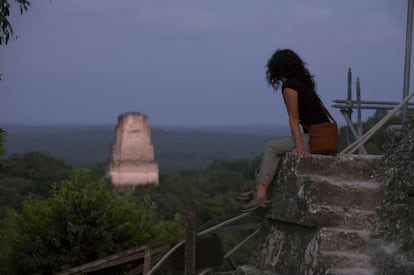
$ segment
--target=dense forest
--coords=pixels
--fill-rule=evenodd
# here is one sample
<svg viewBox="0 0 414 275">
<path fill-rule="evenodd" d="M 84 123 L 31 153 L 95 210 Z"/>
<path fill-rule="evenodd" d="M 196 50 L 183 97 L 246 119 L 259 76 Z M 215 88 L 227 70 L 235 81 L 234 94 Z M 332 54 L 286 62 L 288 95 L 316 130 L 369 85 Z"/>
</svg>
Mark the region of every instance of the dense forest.
<svg viewBox="0 0 414 275">
<path fill-rule="evenodd" d="M 144 186 L 127 193 L 114 192 L 106 175 L 107 161 L 102 161 L 85 165 L 75 165 L 44 152 L 35 151 L 10 154 L 1 161 L 2 172 L 0 179 L 0 274 L 49 274 L 99 258 L 109 254 L 156 240 L 163 240 L 167 245 L 183 238 L 183 215 L 188 205 L 195 205 L 198 215 L 197 223 L 199 228 L 214 224 L 239 213 L 239 203 L 233 199 L 235 193 L 254 186 L 254 172 L 259 164 L 261 151 L 270 136 L 238 135 L 231 133 L 190 133 L 185 131 L 176 133 L 169 146 L 171 155 L 159 153 L 158 160 L 161 164 L 164 156 L 174 163 L 173 155 L 181 165 L 161 171 L 159 185 Z M 381 154 L 386 134 L 384 129 L 370 140 L 366 147 L 370 153 Z M 237 253 L 234 259 L 238 264 L 244 264 L 250 260 L 250 251 L 256 242 L 251 241 Z M 241 239 L 241 232 L 223 235 L 223 243 L 225 251 L 231 248 Z M 192 160 L 193 154 L 198 154 L 206 158 L 187 168 L 179 158 Z M 368 129 L 385 114 L 378 112 L 364 123 L 364 129 Z M 107 270 L 101 274 L 122 274 L 133 267 L 126 265 L 120 268 Z M 229 154 L 240 154 L 230 159 L 220 159 L 220 154 L 214 150 L 227 150 Z M 61 137 L 69 143 L 59 150 L 70 150 L 69 134 L 63 133 Z M 340 146 L 345 147 L 345 129 L 341 128 Z M 57 143 L 57 133 L 51 132 L 53 138 L 47 142 Z M 251 222 L 260 221 L 261 216 L 251 216 Z M 253 144 L 262 143 L 252 151 Z M 191 148 L 186 154 L 179 151 Z M 250 151 L 250 155 L 243 155 L 243 151 Z M 86 137 L 78 134 L 79 141 Z M 13 139 L 14 134 L 9 134 L 7 138 Z M 28 139 L 35 142 L 35 135 Z M 236 136 L 243 137 L 235 142 Z M 232 143 L 240 144 L 232 147 Z"/>
<path fill-rule="evenodd" d="M 198 213 L 198 225 L 213 224 L 238 214 L 240 205 L 233 199 L 235 193 L 252 186 L 254 171 L 258 164 L 259 158 L 251 160 L 216 161 L 206 168 L 186 170 L 161 174 L 159 186 L 150 185 L 136 188 L 132 193 L 118 193 L 112 191 L 109 181 L 104 177 L 105 171 L 103 164 L 82 168 L 75 168 L 58 159 L 38 152 L 33 152 L 14 156 L 5 161 L 6 171 L 0 182 L 1 239 L 0 256 L 1 272 L 16 274 L 31 274 L 41 270 L 48 274 L 116 252 L 155 240 L 161 239 L 171 243 L 183 238 L 183 215 L 188 204 L 195 205 Z M 241 240 L 238 233 L 224 239 L 225 249 L 229 249 Z M 248 254 L 242 252 L 237 259 L 245 261 Z M 114 274 L 111 269 L 107 274 Z"/>
</svg>

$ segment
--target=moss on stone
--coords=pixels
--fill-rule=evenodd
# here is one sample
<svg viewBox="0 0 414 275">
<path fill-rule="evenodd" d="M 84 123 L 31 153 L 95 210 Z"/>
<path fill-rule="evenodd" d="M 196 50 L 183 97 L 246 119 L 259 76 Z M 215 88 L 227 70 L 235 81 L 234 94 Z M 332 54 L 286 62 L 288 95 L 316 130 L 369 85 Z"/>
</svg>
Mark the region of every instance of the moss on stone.
<svg viewBox="0 0 414 275">
<path fill-rule="evenodd" d="M 384 199 L 381 206 L 378 210 L 379 220 L 379 231 L 386 242 L 395 244 L 397 248 L 391 253 L 387 253 L 389 260 L 387 265 L 382 256 L 383 266 L 386 265 L 391 269 L 397 256 L 399 257 L 403 256 L 408 262 L 414 261 L 414 114 L 407 119 L 405 124 L 401 127 L 394 127 L 389 132 L 389 139 L 384 145 L 384 154 L 380 167 L 376 172 L 376 177 L 385 184 L 385 192 Z M 384 254 L 383 250 L 380 254 Z"/>
</svg>

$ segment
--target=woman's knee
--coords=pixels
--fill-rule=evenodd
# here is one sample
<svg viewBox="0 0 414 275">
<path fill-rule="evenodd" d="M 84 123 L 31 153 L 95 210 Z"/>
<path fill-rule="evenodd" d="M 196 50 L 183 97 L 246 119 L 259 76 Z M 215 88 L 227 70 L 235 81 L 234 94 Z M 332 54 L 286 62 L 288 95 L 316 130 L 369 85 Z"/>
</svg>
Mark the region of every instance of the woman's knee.
<svg viewBox="0 0 414 275">
<path fill-rule="evenodd" d="M 268 143 L 266 147 L 266 151 L 273 154 L 282 154 L 286 152 L 290 151 L 294 148 L 294 144 L 292 140 L 286 139 L 281 139 L 279 140 L 273 140 Z"/>
</svg>

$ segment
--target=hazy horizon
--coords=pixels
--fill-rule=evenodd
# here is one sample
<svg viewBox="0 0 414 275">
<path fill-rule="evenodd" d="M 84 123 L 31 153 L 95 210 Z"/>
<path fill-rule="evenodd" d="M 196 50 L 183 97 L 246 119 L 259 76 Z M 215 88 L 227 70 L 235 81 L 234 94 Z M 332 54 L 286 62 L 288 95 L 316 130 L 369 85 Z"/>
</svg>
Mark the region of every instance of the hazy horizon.
<svg viewBox="0 0 414 275">
<path fill-rule="evenodd" d="M 193 128 L 177 128 L 171 127 L 165 128 L 151 127 L 151 141 L 154 146 L 155 154 L 162 167 L 176 167 L 187 168 L 210 164 L 213 160 L 224 159 L 238 159 L 253 158 L 262 153 L 263 149 L 270 139 L 289 135 L 289 130 L 285 128 L 268 128 L 264 127 L 254 128 L 245 127 Z M 73 165 L 85 165 L 103 162 L 108 162 L 111 152 L 111 147 L 115 139 L 116 133 L 114 126 L 71 126 L 67 127 L 59 125 L 55 127 L 51 126 L 37 127 L 14 126 L 5 129 L 8 133 L 5 140 L 6 158 L 16 154 L 22 154 L 32 152 L 41 152 L 62 160 Z"/>
</svg>

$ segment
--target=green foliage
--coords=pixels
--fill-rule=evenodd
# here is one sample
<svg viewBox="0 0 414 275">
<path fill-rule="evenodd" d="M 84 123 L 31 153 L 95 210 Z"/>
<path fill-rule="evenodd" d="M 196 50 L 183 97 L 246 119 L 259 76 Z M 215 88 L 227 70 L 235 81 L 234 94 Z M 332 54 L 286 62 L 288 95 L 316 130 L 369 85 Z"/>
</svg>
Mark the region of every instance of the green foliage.
<svg viewBox="0 0 414 275">
<path fill-rule="evenodd" d="M 2 179 L 0 177 L 0 209 L 6 207 L 20 210 L 23 199 L 30 193 L 36 196 L 45 198 L 49 196 L 50 189 L 53 183 L 57 183 L 69 177 L 73 170 L 73 168 L 62 161 L 39 152 L 33 152 L 20 155 L 15 155 L 1 162 L 5 168 Z M 0 219 L 2 216 L 0 210 Z"/>
<path fill-rule="evenodd" d="M 0 156 L 3 156 L 5 154 L 5 150 L 3 145 L 4 141 L 5 138 L 7 134 L 6 131 L 1 128 L 0 129 Z"/>
<path fill-rule="evenodd" d="M 32 181 L 28 179 L 21 178 L 15 177 L 17 178 L 6 178 L 0 179 L 0 207 L 8 207 L 16 209 L 21 209 L 21 204 L 25 197 L 29 192 L 31 188 Z"/>
<path fill-rule="evenodd" d="M 1 240 L 0 263 L 2 274 L 49 274 L 111 254 L 155 240 L 162 239 L 169 242 L 181 237 L 182 227 L 180 217 L 176 216 L 174 221 L 168 222 L 160 222 L 155 220 L 157 213 L 155 205 L 147 198 L 136 204 L 124 196 L 111 192 L 108 182 L 102 178 L 98 179 L 87 169 L 83 169 L 74 173 L 69 179 L 64 181 L 59 185 L 54 185 L 51 197 L 46 200 L 40 200 L 33 197 L 28 198 L 24 203 L 22 214 L 14 213 L 9 215 L 2 231 Z"/>
<path fill-rule="evenodd" d="M 0 179 L 3 175 L 4 171 L 4 165 L 2 157 L 4 156 L 6 152 L 4 146 L 4 141 L 7 134 L 1 127 L 0 129 Z"/>
<path fill-rule="evenodd" d="M 254 177 L 256 168 L 259 166 L 260 158 L 258 157 L 253 160 L 215 161 L 205 169 L 183 170 L 185 171 L 165 173 L 160 176 L 160 182 L 159 186 L 147 186 L 137 187 L 132 195 L 136 201 L 140 201 L 143 197 L 148 196 L 157 204 L 162 219 L 171 218 L 176 212 L 185 214 L 186 207 L 191 204 L 195 206 L 197 210 L 197 222 L 199 230 L 205 229 L 208 227 L 240 214 L 240 205 L 234 198 L 235 194 L 255 185 Z M 225 253 L 231 249 L 247 236 L 248 232 L 233 232 L 226 234 L 219 234 L 222 239 Z M 246 263 L 249 256 L 256 246 L 254 242 L 246 245 L 240 250 L 232 256 L 233 261 L 240 263 Z M 251 216 L 249 220 L 244 220 L 252 223 L 261 221 L 260 217 Z"/>
<path fill-rule="evenodd" d="M 222 161 L 215 161 L 205 169 L 186 170 L 179 172 L 173 172 L 161 174 L 159 186 L 149 186 L 137 187 L 132 195 L 139 201 L 146 195 L 150 196 L 158 206 L 163 218 L 170 218 L 176 213 L 184 213 L 187 205 L 194 204 L 198 210 L 199 223 L 204 224 L 212 220 L 219 221 L 237 214 L 239 211 L 239 206 L 233 198 L 235 194 L 255 185 L 254 179 L 255 171 L 259 164 L 260 158 L 256 158 L 254 161 L 246 160 Z"/>
<path fill-rule="evenodd" d="M 40 152 L 30 152 L 22 155 L 14 155 L 7 159 L 7 177 L 12 178 L 16 177 L 30 179 L 32 182 L 29 192 L 45 197 L 49 196 L 49 191 L 52 184 L 56 182 L 59 182 L 69 177 L 73 170 L 72 167 L 64 162 L 53 157 Z"/>
</svg>

